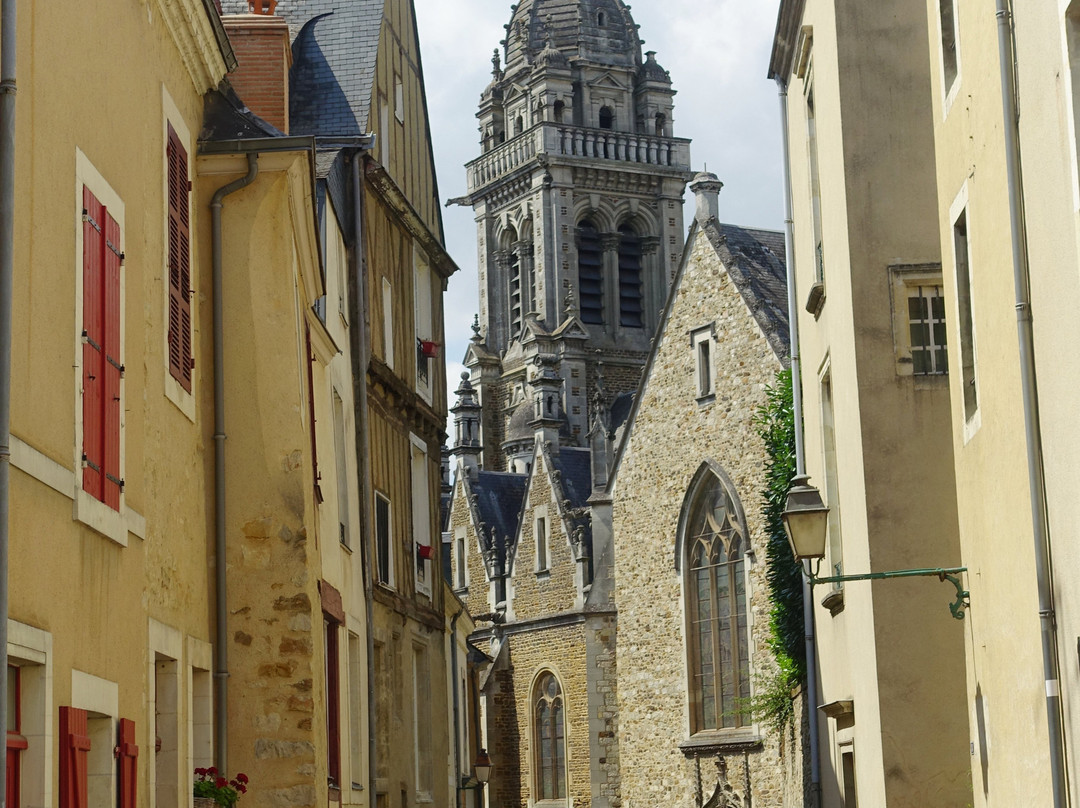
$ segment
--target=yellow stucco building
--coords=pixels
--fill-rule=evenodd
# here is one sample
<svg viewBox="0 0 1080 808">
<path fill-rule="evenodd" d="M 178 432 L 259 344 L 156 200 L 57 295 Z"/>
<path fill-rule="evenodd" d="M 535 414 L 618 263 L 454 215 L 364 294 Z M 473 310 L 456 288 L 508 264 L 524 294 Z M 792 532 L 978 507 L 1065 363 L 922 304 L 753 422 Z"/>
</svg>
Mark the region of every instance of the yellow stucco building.
<svg viewBox="0 0 1080 808">
<path fill-rule="evenodd" d="M 925 3 L 915 0 L 837 4 L 815 0 L 782 1 L 769 74 L 781 83 L 790 165 L 793 240 L 790 246 L 797 307 L 807 471 L 829 507 L 827 549 L 819 574 L 824 577 L 960 565 L 942 312 L 941 249 L 937 232 L 933 121 L 925 98 L 931 83 Z M 964 624 L 951 618 L 947 605 L 956 592 L 933 578 L 824 583 L 813 588 L 818 684 L 816 695 L 821 806 L 965 806 L 971 797 L 963 667 Z"/>
</svg>

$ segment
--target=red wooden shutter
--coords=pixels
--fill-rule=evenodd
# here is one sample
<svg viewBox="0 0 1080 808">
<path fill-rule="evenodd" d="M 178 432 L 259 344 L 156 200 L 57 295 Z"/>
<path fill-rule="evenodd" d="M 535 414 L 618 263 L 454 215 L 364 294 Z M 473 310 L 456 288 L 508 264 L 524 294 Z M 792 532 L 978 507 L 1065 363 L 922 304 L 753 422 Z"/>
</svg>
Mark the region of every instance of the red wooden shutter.
<svg viewBox="0 0 1080 808">
<path fill-rule="evenodd" d="M 59 707 L 59 742 L 60 746 L 59 777 L 59 808 L 88 808 L 87 795 L 87 754 L 91 747 L 88 731 L 86 711 L 71 707 Z"/>
<path fill-rule="evenodd" d="M 103 436 L 104 478 L 102 483 L 104 492 L 103 501 L 112 509 L 119 509 L 122 486 L 120 463 L 120 435 L 121 413 L 120 383 L 122 371 L 120 325 L 121 321 L 120 290 L 121 256 L 119 225 L 106 210 L 105 215 L 104 284 L 104 381 L 102 401 L 104 430 Z"/>
<path fill-rule="evenodd" d="M 119 778 L 119 808 L 136 808 L 137 783 L 138 769 L 137 763 L 139 749 L 135 742 L 135 723 L 127 719 L 119 719 L 119 738 L 116 750 L 116 756 L 118 760 Z"/>
<path fill-rule="evenodd" d="M 83 410 L 83 490 L 98 499 L 103 499 L 104 462 L 102 405 L 104 381 L 104 306 L 103 291 L 104 207 L 85 186 L 83 192 Z"/>
<path fill-rule="evenodd" d="M 186 391 L 190 392 L 193 366 L 190 279 L 189 190 L 187 167 L 187 153 L 175 131 L 169 125 L 167 151 L 168 177 L 169 278 L 169 323 L 168 327 L 169 365 L 171 375 L 178 380 Z"/>
</svg>

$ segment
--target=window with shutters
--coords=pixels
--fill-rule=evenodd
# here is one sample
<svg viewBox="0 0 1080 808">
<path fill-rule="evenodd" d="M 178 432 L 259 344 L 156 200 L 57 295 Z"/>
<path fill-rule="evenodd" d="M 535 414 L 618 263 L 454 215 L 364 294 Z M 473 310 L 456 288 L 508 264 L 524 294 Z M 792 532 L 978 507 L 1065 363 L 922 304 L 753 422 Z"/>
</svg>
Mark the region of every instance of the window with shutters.
<svg viewBox="0 0 1080 808">
<path fill-rule="evenodd" d="M 74 254 L 76 311 L 74 326 L 75 422 L 74 456 L 76 484 L 74 518 L 125 547 L 128 540 L 128 516 L 124 503 L 123 427 L 124 423 L 123 289 L 124 265 L 124 207 L 122 201 L 80 151 L 76 150 L 76 192 L 75 205 L 76 249 Z"/>
<path fill-rule="evenodd" d="M 324 666 L 324 681 L 326 696 L 327 768 L 328 788 L 337 792 L 337 800 L 340 801 L 341 776 L 341 720 L 340 697 L 340 633 L 341 625 L 335 617 L 324 612 L 323 618 L 325 647 Z"/>
<path fill-rule="evenodd" d="M 59 709 L 59 808 L 88 808 L 88 754 L 91 748 L 91 740 L 89 736 L 87 711 L 72 707 L 64 706 Z"/>
<path fill-rule="evenodd" d="M 414 572 L 416 591 L 432 598 L 433 561 L 435 549 L 432 543 L 432 527 L 431 488 L 429 480 L 429 463 L 427 448 L 422 439 L 415 435 L 411 435 L 411 459 L 413 542 L 416 563 Z"/>
<path fill-rule="evenodd" d="M 578 273 L 581 320 L 587 324 L 603 324 L 603 277 L 602 273 L 603 253 L 599 233 L 591 221 L 583 220 L 578 227 Z"/>
<path fill-rule="evenodd" d="M 186 393 L 191 393 L 194 362 L 192 342 L 192 327 L 190 253 L 190 183 L 188 171 L 188 153 L 175 129 L 169 124 L 167 148 L 167 181 L 168 229 L 167 254 L 169 287 L 167 332 L 169 373 Z"/>
<path fill-rule="evenodd" d="M 413 645 L 413 720 L 416 803 L 429 803 L 433 802 L 434 779 L 433 728 L 431 702 L 430 698 L 432 683 L 427 647 L 418 643 Z"/>
</svg>

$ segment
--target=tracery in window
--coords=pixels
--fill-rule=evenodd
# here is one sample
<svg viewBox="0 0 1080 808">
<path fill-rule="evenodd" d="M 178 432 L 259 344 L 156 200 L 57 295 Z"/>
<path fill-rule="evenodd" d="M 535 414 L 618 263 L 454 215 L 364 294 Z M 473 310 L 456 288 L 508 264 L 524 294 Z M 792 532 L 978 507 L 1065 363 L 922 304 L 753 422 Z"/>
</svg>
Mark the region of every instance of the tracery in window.
<svg viewBox="0 0 1080 808">
<path fill-rule="evenodd" d="M 710 471 L 702 475 L 691 494 L 691 507 L 685 524 L 685 592 L 688 621 L 689 684 L 692 732 L 743 728 L 750 723 L 748 704 L 750 693 L 746 580 L 745 571 L 746 531 L 734 494 L 717 474 Z"/>
<path fill-rule="evenodd" d="M 536 800 L 566 799 L 566 768 L 564 710 L 560 684 L 554 674 L 546 672 L 538 678 L 534 695 L 534 723 L 536 758 Z"/>
</svg>

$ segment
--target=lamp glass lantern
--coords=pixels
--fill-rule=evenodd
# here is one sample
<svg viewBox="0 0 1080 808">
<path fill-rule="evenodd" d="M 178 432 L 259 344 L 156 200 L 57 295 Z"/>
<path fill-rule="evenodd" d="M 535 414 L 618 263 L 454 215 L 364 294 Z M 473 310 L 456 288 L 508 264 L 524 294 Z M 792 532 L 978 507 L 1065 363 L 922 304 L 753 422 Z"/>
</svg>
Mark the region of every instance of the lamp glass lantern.
<svg viewBox="0 0 1080 808">
<path fill-rule="evenodd" d="M 829 508 L 824 504 L 819 489 L 809 484 L 809 476 L 800 475 L 793 478 L 782 517 L 786 534 L 795 556 L 799 560 L 824 558 Z"/>
<path fill-rule="evenodd" d="M 486 784 L 489 780 L 492 768 L 492 764 L 486 749 L 482 748 L 478 751 L 474 764 L 474 774 L 476 779 L 481 785 Z"/>
</svg>

